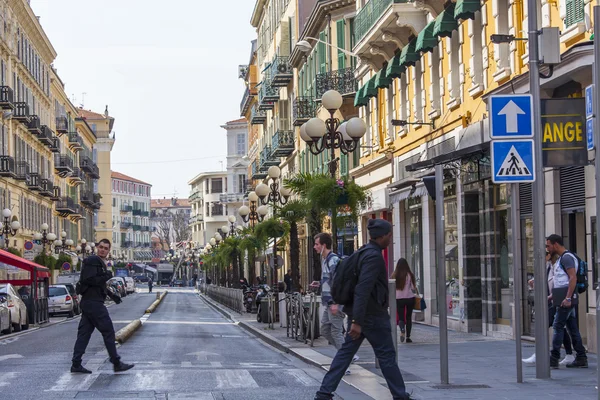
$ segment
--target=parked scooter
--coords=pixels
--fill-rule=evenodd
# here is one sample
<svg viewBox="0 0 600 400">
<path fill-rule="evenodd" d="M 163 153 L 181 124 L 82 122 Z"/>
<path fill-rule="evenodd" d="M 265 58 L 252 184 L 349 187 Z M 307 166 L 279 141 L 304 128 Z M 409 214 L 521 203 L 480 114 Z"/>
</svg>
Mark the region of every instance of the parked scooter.
<svg viewBox="0 0 600 400">
<path fill-rule="evenodd" d="M 257 322 L 264 322 L 262 321 L 261 310 L 262 298 L 267 297 L 272 291 L 272 290 L 269 285 L 264 284 L 260 284 L 258 288 L 256 296 L 257 316 Z"/>
<path fill-rule="evenodd" d="M 243 280 L 240 280 L 240 284 L 243 291 L 243 296 L 245 308 L 247 313 L 251 313 L 253 308 L 254 296 L 255 291 Z"/>
</svg>

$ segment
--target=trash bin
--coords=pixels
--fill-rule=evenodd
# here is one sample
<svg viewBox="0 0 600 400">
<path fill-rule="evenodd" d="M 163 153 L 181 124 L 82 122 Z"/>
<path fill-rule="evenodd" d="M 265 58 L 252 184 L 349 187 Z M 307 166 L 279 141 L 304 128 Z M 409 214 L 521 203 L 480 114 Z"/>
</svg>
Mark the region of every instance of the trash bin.
<svg viewBox="0 0 600 400">
<path fill-rule="evenodd" d="M 269 306 L 269 302 L 268 298 L 264 297 L 262 299 L 261 297 L 260 312 L 260 316 L 261 320 L 260 322 L 264 323 L 268 323 L 269 321 L 269 314 L 268 310 Z"/>
</svg>

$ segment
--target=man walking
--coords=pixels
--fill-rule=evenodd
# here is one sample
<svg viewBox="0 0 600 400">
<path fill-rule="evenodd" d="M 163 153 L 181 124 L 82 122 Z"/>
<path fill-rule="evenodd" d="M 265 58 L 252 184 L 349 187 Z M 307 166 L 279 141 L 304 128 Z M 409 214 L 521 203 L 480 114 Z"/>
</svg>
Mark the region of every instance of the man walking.
<svg viewBox="0 0 600 400">
<path fill-rule="evenodd" d="M 566 327 L 571 337 L 573 347 L 577 354 L 574 361 L 566 365 L 567 368 L 588 368 L 586 351 L 583 345 L 576 318 L 576 310 L 578 302 L 578 294 L 576 289 L 577 283 L 577 270 L 579 262 L 577 258 L 573 253 L 568 251 L 564 246 L 563 238 L 559 235 L 555 234 L 548 236 L 546 243 L 546 249 L 553 255 L 557 255 L 561 258 L 553 265 L 554 270 L 553 289 L 551 293 L 553 304 L 556 308 L 554 317 L 552 347 L 550 359 L 550 365 L 554 370 L 559 368 L 560 349 L 564 338 Z"/>
<path fill-rule="evenodd" d="M 290 268 L 284 276 L 284 282 L 286 287 L 285 290 L 287 293 L 291 293 L 292 291 L 292 285 L 293 281 L 292 276 L 292 272 Z"/>
<path fill-rule="evenodd" d="M 148 283 L 149 294 L 150 293 L 152 293 L 153 283 L 153 282 L 152 278 L 149 278 Z"/>
<path fill-rule="evenodd" d="M 95 328 L 102 334 L 114 371 L 119 372 L 131 369 L 134 365 L 121 362 L 116 349 L 114 328 L 107 309 L 104 304 L 107 295 L 106 288 L 106 283 L 112 277 L 112 273 L 106 269 L 106 258 L 110 252 L 111 242 L 107 239 L 101 239 L 96 248 L 98 253 L 87 258 L 83 261 L 80 279 L 80 292 L 82 296 L 81 304 L 82 314 L 78 329 L 77 338 L 74 348 L 72 360 L 71 373 L 92 373 L 82 366 L 82 358 Z"/>
<path fill-rule="evenodd" d="M 379 362 L 383 374 L 394 400 L 407 400 L 411 398 L 406 392 L 404 381 L 397 364 L 396 355 L 391 334 L 390 318 L 388 312 L 388 280 L 382 250 L 388 247 L 392 238 L 392 227 L 390 223 L 381 219 L 370 219 L 368 223 L 368 229 L 371 240 L 362 251 L 359 260 L 359 274 L 352 305 L 346 306 L 349 322 L 349 328 L 345 341 L 333 360 L 329 370 L 325 376 L 319 390 L 315 396 L 315 400 L 328 400 L 333 398 L 333 394 L 359 348 L 365 338 L 369 341 Z"/>
</svg>

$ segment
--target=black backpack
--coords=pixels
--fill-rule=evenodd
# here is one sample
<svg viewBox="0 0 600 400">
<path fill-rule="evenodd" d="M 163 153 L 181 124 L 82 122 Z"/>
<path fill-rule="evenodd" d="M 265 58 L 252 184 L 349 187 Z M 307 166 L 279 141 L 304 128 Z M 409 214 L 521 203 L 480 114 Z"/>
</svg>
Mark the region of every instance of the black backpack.
<svg viewBox="0 0 600 400">
<path fill-rule="evenodd" d="M 589 286 L 588 281 L 588 267 L 587 262 L 583 260 L 576 254 L 567 250 L 565 253 L 570 253 L 576 258 L 577 262 L 577 269 L 576 273 L 577 281 L 576 289 L 579 294 L 586 292 Z M 566 270 L 562 263 L 560 264 L 566 274 Z"/>
<path fill-rule="evenodd" d="M 359 262 L 361 253 L 366 249 L 362 247 L 346 258 L 341 258 L 335 270 L 335 272 L 331 286 L 331 293 L 333 300 L 336 304 L 348 306 L 352 304 L 354 299 L 354 290 L 357 284 L 360 268 Z"/>
</svg>

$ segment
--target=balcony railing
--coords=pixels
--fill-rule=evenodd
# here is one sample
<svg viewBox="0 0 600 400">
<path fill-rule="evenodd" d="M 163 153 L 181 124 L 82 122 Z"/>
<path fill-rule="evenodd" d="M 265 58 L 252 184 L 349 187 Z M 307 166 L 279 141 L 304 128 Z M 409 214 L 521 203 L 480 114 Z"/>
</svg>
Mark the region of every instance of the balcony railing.
<svg viewBox="0 0 600 400">
<path fill-rule="evenodd" d="M 131 205 L 123 205 L 120 210 L 121 212 L 126 213 L 132 212 L 133 208 Z"/>
<path fill-rule="evenodd" d="M 14 108 L 14 94 L 12 89 L 8 86 L 0 86 L 0 108 L 2 109 L 9 110 L 13 110 Z"/>
<path fill-rule="evenodd" d="M 142 228 L 141 225 L 138 225 L 134 224 L 133 226 L 133 230 L 136 231 L 141 231 Z"/>
<path fill-rule="evenodd" d="M 142 247 L 146 248 L 150 248 L 150 244 L 151 246 L 150 242 L 142 242 Z"/>
<path fill-rule="evenodd" d="M 266 120 L 266 111 L 259 109 L 255 106 L 252 110 L 251 113 L 251 117 L 250 121 L 252 125 L 263 124 Z"/>
<path fill-rule="evenodd" d="M 77 132 L 69 132 L 68 137 L 69 138 L 68 143 L 69 148 L 73 151 L 79 151 L 83 149 L 83 141 L 82 139 Z"/>
<path fill-rule="evenodd" d="M 142 225 L 141 230 L 145 232 L 149 232 L 150 230 L 150 226 L 144 225 Z"/>
<path fill-rule="evenodd" d="M 80 168 L 92 178 L 94 179 L 98 179 L 100 178 L 98 166 L 93 162 L 93 160 L 86 156 L 80 156 Z"/>
<path fill-rule="evenodd" d="M 294 140 L 294 132 L 285 130 L 277 130 L 273 136 L 272 143 L 272 148 L 271 157 L 286 157 L 293 153 L 295 145 Z"/>
<path fill-rule="evenodd" d="M 61 135 L 68 132 L 68 120 L 66 116 L 60 116 L 56 117 L 56 130 L 59 135 Z"/>
<path fill-rule="evenodd" d="M 56 205 L 56 210 L 59 214 L 64 215 L 74 214 L 78 212 L 78 206 L 77 208 L 75 202 L 72 198 L 68 197 L 61 197 Z"/>
<path fill-rule="evenodd" d="M 71 179 L 71 184 L 77 185 L 81 184 L 85 182 L 85 175 L 81 169 L 79 168 L 73 168 L 73 171 L 69 177 L 70 181 Z"/>
<path fill-rule="evenodd" d="M 57 136 L 53 136 L 50 145 L 48 145 L 49 149 L 54 153 L 60 153 L 60 140 Z"/>
<path fill-rule="evenodd" d="M 316 116 L 317 108 L 317 104 L 313 97 L 307 96 L 299 96 L 294 99 L 293 106 L 293 125 L 298 126 L 302 125 L 310 119 Z"/>
<path fill-rule="evenodd" d="M 261 169 L 267 168 L 271 166 L 279 165 L 279 160 L 272 157 L 271 155 L 272 153 L 271 146 L 267 145 L 266 144 L 260 154 L 260 165 Z"/>
<path fill-rule="evenodd" d="M 142 211 L 140 215 L 143 217 L 149 217 L 150 213 L 149 211 Z"/>
<path fill-rule="evenodd" d="M 131 228 L 133 224 L 131 222 L 127 222 L 125 221 L 120 223 L 120 229 L 127 229 Z"/>
<path fill-rule="evenodd" d="M 65 155 L 57 155 L 59 154 L 55 155 L 55 164 L 54 162 L 55 169 L 60 176 L 65 175 L 73 172 L 74 165 L 73 164 L 73 160 L 69 157 Z"/>
<path fill-rule="evenodd" d="M 233 194 L 221 194 L 220 197 L 220 202 L 223 203 L 239 203 L 243 202 L 245 194 L 243 193 L 235 193 Z"/>
<path fill-rule="evenodd" d="M 129 240 L 125 240 L 124 242 L 123 240 L 121 247 L 124 248 L 129 248 L 133 247 L 133 242 Z"/>
<path fill-rule="evenodd" d="M 242 100 L 240 104 L 240 116 L 245 116 L 247 112 L 250 105 L 252 96 L 250 93 L 250 89 L 246 87 Z"/>
<path fill-rule="evenodd" d="M 272 78 L 271 85 L 274 87 L 286 87 L 293 77 L 293 69 L 289 61 L 289 57 L 279 56 L 275 56 L 270 68 L 271 68 L 271 74 Z"/>
<path fill-rule="evenodd" d="M 59 201 L 61 198 L 61 191 L 60 186 L 53 186 L 53 189 L 51 199 L 54 201 Z"/>
<path fill-rule="evenodd" d="M 54 137 L 54 133 L 48 126 L 44 125 L 42 125 L 40 129 L 40 134 L 39 132 L 38 138 L 40 142 L 49 147 L 53 144 L 53 142 L 52 138 Z"/>
<path fill-rule="evenodd" d="M 53 191 L 54 185 L 52 181 L 52 180 L 44 178 L 45 179 L 41 179 L 41 190 L 40 194 L 44 196 L 49 198 L 53 197 L 54 189 Z"/>
<path fill-rule="evenodd" d="M 355 30 L 355 43 L 360 42 L 377 21 L 389 7 L 392 3 L 404 3 L 409 2 L 406 0 L 370 0 L 361 8 L 356 17 L 354 22 Z"/>
<path fill-rule="evenodd" d="M 16 166 L 14 158 L 10 156 L 3 155 L 1 156 L 0 157 L 0 176 L 7 177 L 15 178 L 16 176 Z"/>
<path fill-rule="evenodd" d="M 84 205 L 89 207 L 93 207 L 95 204 L 94 192 L 90 190 L 80 191 L 80 202 Z"/>
<path fill-rule="evenodd" d="M 141 216 L 141 214 L 142 210 L 138 209 L 133 209 L 133 211 L 132 211 L 134 216 Z"/>
<path fill-rule="evenodd" d="M 335 90 L 344 95 L 350 95 L 355 93 L 357 89 L 357 82 L 352 68 L 346 68 L 329 72 L 318 74 L 316 76 L 315 82 L 317 99 L 320 99 L 325 92 L 329 90 Z"/>
<path fill-rule="evenodd" d="M 24 124 L 27 127 L 31 118 L 30 116 L 29 105 L 25 102 L 18 102 L 14 103 L 15 106 L 13 118 Z"/>
<path fill-rule="evenodd" d="M 29 175 L 29 180 L 27 181 L 27 185 L 30 190 L 38 191 L 42 191 L 41 182 L 41 177 L 39 173 L 35 172 L 31 172 Z"/>
<path fill-rule="evenodd" d="M 274 103 L 280 99 L 279 91 L 279 87 L 272 86 L 270 78 L 265 78 L 259 88 L 259 93 L 258 97 L 259 101 L 259 109 L 263 110 L 272 109 L 274 108 Z"/>
<path fill-rule="evenodd" d="M 267 176 L 266 172 L 262 171 L 260 167 L 261 167 L 260 163 L 258 158 L 253 161 L 251 166 L 252 174 L 252 179 L 263 179 Z"/>
<path fill-rule="evenodd" d="M 28 182 L 30 178 L 29 173 L 30 175 L 30 167 L 28 162 L 26 161 L 17 161 L 16 166 L 16 179 L 19 180 L 23 181 Z"/>
<path fill-rule="evenodd" d="M 37 136 L 41 135 L 41 123 L 39 117 L 36 115 L 31 115 L 30 118 L 28 125 L 28 131 L 33 134 Z"/>
</svg>

